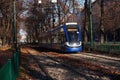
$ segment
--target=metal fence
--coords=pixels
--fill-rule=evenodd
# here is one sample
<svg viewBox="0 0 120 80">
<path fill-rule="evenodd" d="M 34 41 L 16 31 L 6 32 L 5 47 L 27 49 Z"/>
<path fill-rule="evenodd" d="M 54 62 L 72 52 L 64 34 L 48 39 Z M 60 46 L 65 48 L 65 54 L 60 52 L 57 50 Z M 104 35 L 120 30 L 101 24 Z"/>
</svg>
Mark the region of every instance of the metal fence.
<svg viewBox="0 0 120 80">
<path fill-rule="evenodd" d="M 91 44 L 89 43 L 84 43 L 84 49 L 89 49 L 90 48 L 94 50 L 103 51 L 103 52 L 116 53 L 120 53 L 120 43 L 106 43 L 102 44 L 98 43 L 94 43 L 92 47 L 91 46 Z"/>
<path fill-rule="evenodd" d="M 7 64 L 4 64 L 2 68 L 0 70 L 0 80 L 16 80 L 17 77 L 19 72 L 20 60 L 20 50 L 19 50 L 15 53 L 14 53 L 11 59 L 7 59 L 9 60 L 5 63 Z"/>
</svg>

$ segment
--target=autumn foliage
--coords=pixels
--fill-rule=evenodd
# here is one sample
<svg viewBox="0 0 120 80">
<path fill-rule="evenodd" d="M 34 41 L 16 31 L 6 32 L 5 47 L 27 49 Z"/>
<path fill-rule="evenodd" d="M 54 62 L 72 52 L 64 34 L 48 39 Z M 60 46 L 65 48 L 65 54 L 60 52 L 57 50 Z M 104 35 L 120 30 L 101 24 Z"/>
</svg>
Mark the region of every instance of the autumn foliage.
<svg viewBox="0 0 120 80">
<path fill-rule="evenodd" d="M 101 1 L 102 0 L 97 0 L 93 3 L 92 4 L 92 17 L 93 31 L 94 41 L 97 37 L 97 39 L 100 39 L 100 37 L 103 33 L 104 38 L 105 38 L 109 41 L 119 41 L 120 39 L 118 39 L 118 37 L 120 34 L 118 32 L 120 25 L 120 13 L 119 15 L 120 11 L 120 1 L 118 0 L 103 0 L 103 2 L 102 4 Z M 88 36 L 90 36 L 90 32 L 89 21 L 89 3 L 82 12 L 81 14 L 82 16 L 80 23 L 81 24 L 84 31 L 86 31 Z M 85 16 L 85 12 L 86 14 L 86 19 Z M 101 21 L 101 17 L 102 19 L 102 24 Z M 101 13 L 101 9 L 103 10 Z M 101 3 L 102 5 L 102 6 L 101 8 Z M 101 28 L 102 25 L 102 30 Z M 102 13 L 102 17 L 101 15 Z"/>
</svg>

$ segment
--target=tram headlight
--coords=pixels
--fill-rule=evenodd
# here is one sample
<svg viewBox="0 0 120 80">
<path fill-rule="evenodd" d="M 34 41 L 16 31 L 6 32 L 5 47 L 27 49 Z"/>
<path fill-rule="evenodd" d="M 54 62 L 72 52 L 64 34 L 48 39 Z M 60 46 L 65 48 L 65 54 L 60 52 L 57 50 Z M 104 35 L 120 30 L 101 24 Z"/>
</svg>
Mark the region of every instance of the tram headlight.
<svg viewBox="0 0 120 80">
<path fill-rule="evenodd" d="M 70 47 L 76 47 L 81 46 L 81 40 L 79 43 L 75 43 L 69 44 L 69 42 L 66 42 L 65 44 Z"/>
<path fill-rule="evenodd" d="M 75 43 L 74 42 L 71 46 L 73 47 L 77 47 L 78 45 Z"/>
<path fill-rule="evenodd" d="M 81 40 L 79 44 L 81 47 L 82 43 Z"/>
<path fill-rule="evenodd" d="M 68 46 L 70 46 L 69 42 L 64 43 Z"/>
</svg>

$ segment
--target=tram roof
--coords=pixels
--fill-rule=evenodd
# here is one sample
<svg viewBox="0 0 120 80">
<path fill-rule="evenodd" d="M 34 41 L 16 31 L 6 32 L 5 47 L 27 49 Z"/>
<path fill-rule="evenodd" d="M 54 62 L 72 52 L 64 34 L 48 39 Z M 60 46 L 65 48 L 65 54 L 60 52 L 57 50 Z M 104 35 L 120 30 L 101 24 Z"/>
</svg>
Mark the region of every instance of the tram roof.
<svg viewBox="0 0 120 80">
<path fill-rule="evenodd" d="M 77 22 L 69 22 L 67 23 L 65 24 L 67 25 L 77 25 Z"/>
</svg>

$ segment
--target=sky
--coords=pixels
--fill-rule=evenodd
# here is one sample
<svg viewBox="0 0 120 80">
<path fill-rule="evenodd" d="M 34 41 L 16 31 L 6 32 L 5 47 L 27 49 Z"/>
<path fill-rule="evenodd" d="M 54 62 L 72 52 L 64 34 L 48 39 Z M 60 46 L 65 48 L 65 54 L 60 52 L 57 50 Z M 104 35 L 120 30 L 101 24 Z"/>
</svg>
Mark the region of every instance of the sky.
<svg viewBox="0 0 120 80">
<path fill-rule="evenodd" d="M 21 29 L 20 30 L 19 32 L 21 37 L 20 42 L 25 42 L 26 40 L 26 36 L 27 34 L 25 30 Z"/>
<path fill-rule="evenodd" d="M 84 5 L 85 0 L 77 0 L 81 6 L 85 6 Z M 93 2 L 97 0 L 91 0 Z"/>
</svg>

